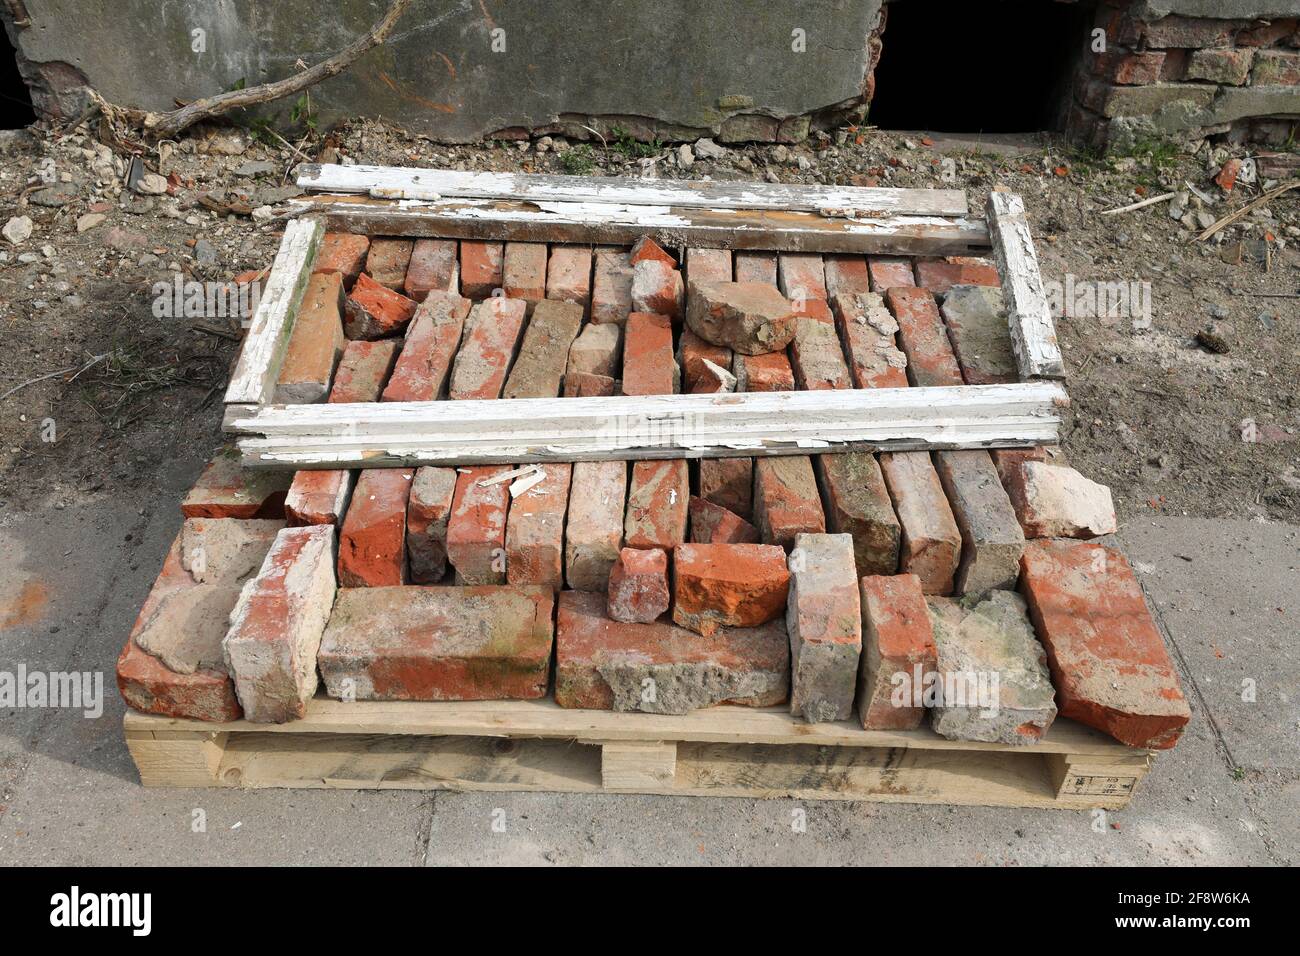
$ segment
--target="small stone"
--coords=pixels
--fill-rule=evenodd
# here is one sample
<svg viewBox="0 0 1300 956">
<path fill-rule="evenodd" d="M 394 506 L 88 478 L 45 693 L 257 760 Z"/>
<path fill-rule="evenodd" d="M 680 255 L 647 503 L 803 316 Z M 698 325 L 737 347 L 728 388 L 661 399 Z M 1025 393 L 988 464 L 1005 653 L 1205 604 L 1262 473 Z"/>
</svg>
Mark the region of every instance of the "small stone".
<svg viewBox="0 0 1300 956">
<path fill-rule="evenodd" d="M 135 191 L 145 195 L 163 195 L 167 193 L 169 184 L 166 178 L 157 173 L 145 173 L 135 185 Z"/>
<path fill-rule="evenodd" d="M 16 216 L 10 218 L 2 230 L 3 237 L 14 245 L 18 245 L 30 238 L 33 228 L 32 220 L 26 216 Z"/>
<path fill-rule="evenodd" d="M 98 213 L 88 213 L 79 217 L 76 221 L 76 228 L 78 233 L 83 233 L 100 225 L 106 220 L 106 215 Z"/>
</svg>

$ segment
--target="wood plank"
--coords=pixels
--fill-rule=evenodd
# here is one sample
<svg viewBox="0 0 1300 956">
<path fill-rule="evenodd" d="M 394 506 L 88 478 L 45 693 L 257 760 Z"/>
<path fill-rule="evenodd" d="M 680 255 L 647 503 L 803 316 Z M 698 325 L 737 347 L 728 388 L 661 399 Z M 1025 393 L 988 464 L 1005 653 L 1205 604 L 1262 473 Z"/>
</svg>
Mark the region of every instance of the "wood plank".
<svg viewBox="0 0 1300 956">
<path fill-rule="evenodd" d="M 282 241 L 243 343 L 239 359 L 226 391 L 226 404 L 262 404 L 268 400 L 279 373 L 295 318 L 300 307 L 324 231 L 321 223 L 309 219 L 287 222 Z"/>
<path fill-rule="evenodd" d="M 852 210 L 862 215 L 879 214 L 965 217 L 970 210 L 963 190 L 869 188 L 846 186 L 805 186 L 755 182 L 749 183 L 477 172 L 368 165 L 302 164 L 298 170 L 297 186 L 311 191 L 369 195 L 377 198 L 434 200 L 442 198 L 495 199 L 544 202 L 611 203 L 620 205 L 807 211 Z"/>
<path fill-rule="evenodd" d="M 824 451 L 1015 447 L 1056 442 L 1066 392 L 1056 383 L 1032 382 L 998 385 L 791 392 L 437 402 L 324 404 L 262 407 L 252 417 L 234 420 L 246 466 L 276 468 L 484 464 L 684 457 L 688 458 L 807 454 L 809 449 Z"/>
<path fill-rule="evenodd" d="M 536 202 L 478 199 L 447 199 L 435 201 L 383 200 L 360 196 L 307 196 L 291 200 L 288 216 L 308 215 L 322 218 L 330 231 L 347 231 L 374 235 L 615 245 L 629 245 L 647 234 L 666 248 L 698 247 L 898 255 L 982 255 L 989 247 L 989 234 L 983 221 L 951 217 L 886 215 L 873 218 L 829 217 L 806 211 L 703 208 L 602 203 Z"/>
<path fill-rule="evenodd" d="M 1053 319 L 1048 304 L 1023 200 L 1018 195 L 994 191 L 989 195 L 987 216 L 995 261 L 1001 275 L 1013 346 L 1022 380 L 1037 378 L 1064 379 L 1065 370 Z"/>
</svg>

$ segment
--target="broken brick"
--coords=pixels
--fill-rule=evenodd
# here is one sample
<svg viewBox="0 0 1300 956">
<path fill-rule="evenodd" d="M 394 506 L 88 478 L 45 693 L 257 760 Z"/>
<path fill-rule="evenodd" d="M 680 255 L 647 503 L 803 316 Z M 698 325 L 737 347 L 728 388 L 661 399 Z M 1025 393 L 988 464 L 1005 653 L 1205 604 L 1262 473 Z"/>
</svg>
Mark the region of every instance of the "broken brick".
<svg viewBox="0 0 1300 956">
<path fill-rule="evenodd" d="M 591 397 L 612 396 L 617 394 L 619 384 L 615 379 L 608 376 L 584 372 L 568 372 L 565 376 L 563 388 L 563 397 Z"/>
<path fill-rule="evenodd" d="M 578 373 L 584 373 L 612 378 L 618 374 L 621 363 L 623 329 L 620 325 L 588 323 L 574 341 L 569 350 L 566 377 Z"/>
<path fill-rule="evenodd" d="M 346 233 L 326 233 L 323 237 L 320 249 L 313 266 L 313 274 L 339 273 L 342 277 L 345 287 L 350 288 L 364 269 L 371 241 L 368 236 Z"/>
<path fill-rule="evenodd" d="M 775 287 L 761 283 L 720 282 L 693 286 L 686 321 L 691 331 L 707 342 L 748 355 L 756 355 L 784 350 L 795 335 L 797 318 L 790 304 Z"/>
<path fill-rule="evenodd" d="M 322 524 L 338 525 L 344 517 L 352 492 L 357 472 L 345 470 L 322 470 L 304 470 L 295 472 L 284 503 L 285 516 L 291 526 Z"/>
<path fill-rule="evenodd" d="M 779 546 L 759 544 L 683 544 L 675 548 L 673 556 L 673 622 L 709 637 L 720 627 L 755 627 L 780 617 L 785 608 L 790 577 L 784 552 Z"/>
<path fill-rule="evenodd" d="M 795 390 L 794 372 L 788 357 L 784 350 L 752 356 L 736 353 L 733 362 L 732 369 L 737 381 L 737 392 L 770 392 Z"/>
<path fill-rule="evenodd" d="M 710 362 L 722 371 L 730 370 L 733 354 L 729 349 L 706 342 L 688 328 L 681 332 L 678 348 L 678 360 L 682 375 L 682 391 L 691 394 L 717 392 L 717 373 L 705 363 Z"/>
<path fill-rule="evenodd" d="M 396 238 L 374 238 L 371 242 L 366 261 L 366 272 L 374 282 L 400 293 L 405 290 L 405 279 L 412 255 L 414 244 L 413 240 Z"/>
<path fill-rule="evenodd" d="M 853 384 L 835 328 L 831 325 L 815 319 L 802 318 L 798 321 L 796 334 L 790 345 L 791 362 L 798 388 L 805 391 L 843 389 L 853 388 Z"/>
<path fill-rule="evenodd" d="M 732 511 L 704 498 L 692 496 L 689 501 L 689 539 L 691 543 L 712 544 L 759 543 L 760 535 L 755 527 Z"/>
<path fill-rule="evenodd" d="M 446 575 L 447 555 L 447 528 L 450 516 L 457 477 L 456 469 L 425 466 L 416 470 L 410 488 L 406 517 L 406 546 L 410 581 L 417 584 L 437 584 Z"/>
<path fill-rule="evenodd" d="M 848 357 L 848 366 L 855 388 L 908 387 L 906 355 L 896 347 L 895 335 L 899 327 L 878 293 L 838 294 L 831 303 L 840 340 Z"/>
<path fill-rule="evenodd" d="M 235 446 L 229 446 L 220 450 L 207 465 L 181 503 L 181 514 L 186 517 L 279 519 L 284 517 L 284 502 L 291 478 L 290 473 L 272 470 L 243 468 L 239 451 Z"/>
<path fill-rule="evenodd" d="M 384 286 L 363 273 L 356 281 L 345 303 L 345 328 L 348 338 L 355 340 L 368 340 L 384 338 L 401 332 L 414 315 L 418 303 Z"/>
<path fill-rule="evenodd" d="M 340 532 L 338 562 L 338 580 L 342 587 L 375 587 L 400 585 L 406 582 L 405 540 L 407 507 L 413 476 L 412 470 L 377 468 L 361 470 Z"/>
<path fill-rule="evenodd" d="M 1011 476 L 1005 487 L 1026 538 L 1059 537 L 1091 538 L 1116 532 L 1117 525 L 1112 496 L 1107 486 L 1091 481 L 1072 468 L 1032 460 L 1024 462 Z"/>
<path fill-rule="evenodd" d="M 675 267 L 657 259 L 647 258 L 634 263 L 631 290 L 631 306 L 633 313 L 652 313 L 680 320 L 685 313 L 685 291 L 681 274 Z"/>
<path fill-rule="evenodd" d="M 610 619 L 626 623 L 650 623 L 668 610 L 670 602 L 667 553 L 661 549 L 645 549 L 623 548 L 610 571 L 607 608 Z"/>
<path fill-rule="evenodd" d="M 654 239 L 648 236 L 643 236 L 632 245 L 628 261 L 634 266 L 638 263 L 645 260 L 656 260 L 665 264 L 671 268 L 676 269 L 677 265 L 677 260 L 663 249 Z"/>
<path fill-rule="evenodd" d="M 711 458 L 699 460 L 699 479 L 700 497 L 747 519 L 752 516 L 753 458 Z"/>
</svg>

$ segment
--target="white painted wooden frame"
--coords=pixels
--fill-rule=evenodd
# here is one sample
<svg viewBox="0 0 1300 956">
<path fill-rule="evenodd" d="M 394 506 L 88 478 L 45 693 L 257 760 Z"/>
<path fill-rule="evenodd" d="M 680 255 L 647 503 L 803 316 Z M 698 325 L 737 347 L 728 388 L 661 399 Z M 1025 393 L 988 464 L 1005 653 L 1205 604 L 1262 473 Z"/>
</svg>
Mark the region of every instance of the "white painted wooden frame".
<svg viewBox="0 0 1300 956">
<path fill-rule="evenodd" d="M 726 394 L 267 406 L 233 424 L 247 466 L 291 469 L 431 465 L 508 464 L 587 460 L 791 455 L 820 451 L 872 450 L 885 451 L 1009 447 L 1057 443 L 1061 408 L 1069 399 L 1057 383 L 1034 382 L 1003 385 Z"/>
<path fill-rule="evenodd" d="M 1022 380 L 1041 378 L 1064 379 L 1065 370 L 1053 319 L 1047 300 L 1024 203 L 1018 195 L 996 191 L 989 194 L 987 217 L 995 261 L 1002 279 L 1005 306 L 1007 310 L 1013 347 Z"/>
</svg>

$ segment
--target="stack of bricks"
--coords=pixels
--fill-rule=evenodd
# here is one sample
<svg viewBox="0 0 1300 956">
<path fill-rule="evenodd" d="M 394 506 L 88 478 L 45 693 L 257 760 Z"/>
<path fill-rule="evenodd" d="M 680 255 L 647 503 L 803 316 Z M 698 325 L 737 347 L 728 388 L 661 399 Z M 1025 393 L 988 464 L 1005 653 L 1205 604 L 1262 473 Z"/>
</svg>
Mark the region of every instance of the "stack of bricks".
<svg viewBox="0 0 1300 956">
<path fill-rule="evenodd" d="M 172 716 L 283 721 L 302 715 L 320 679 L 328 695 L 351 700 L 539 699 L 552 691 L 559 705 L 675 714 L 718 704 L 784 706 L 808 722 L 856 719 L 867 730 L 915 729 L 927 715 L 941 734 L 1031 744 L 1059 711 L 1140 746 L 1171 746 L 1187 714 L 1174 673 L 1127 566 L 1115 551 L 1082 541 L 1115 530 L 1109 493 L 1038 449 L 800 456 L 274 473 L 240 469 L 233 451 L 220 454 L 182 505 L 186 523 L 119 661 L 119 683 L 131 707 Z M 632 248 L 387 239 L 327 235 L 279 385 L 304 400 L 370 402 L 902 387 L 1014 382 L 1016 375 L 996 271 L 987 261 L 665 249 L 647 238 Z M 983 720 L 978 694 L 960 704 L 924 700 L 935 674 L 996 671 L 1004 697 L 1001 720 Z M 1120 647 L 1103 680 L 1091 679 L 1080 662 Z M 1149 665 L 1141 683 L 1123 671 L 1129 653 Z M 1121 633 L 1112 633 L 1111 594 L 1123 596 Z M 1079 582 L 1083 566 L 1102 583 Z"/>
<path fill-rule="evenodd" d="M 1262 19 L 1231 19 L 1169 15 L 1157 19 L 1141 20 L 1143 4 L 1127 0 L 1106 0 L 1098 6 L 1094 35 L 1083 57 L 1067 119 L 1067 128 L 1076 139 L 1097 148 L 1128 147 L 1144 139 L 1167 136 L 1195 139 L 1225 133 L 1233 140 L 1285 144 L 1293 134 L 1295 114 L 1300 114 L 1300 19 L 1295 15 Z"/>
</svg>

